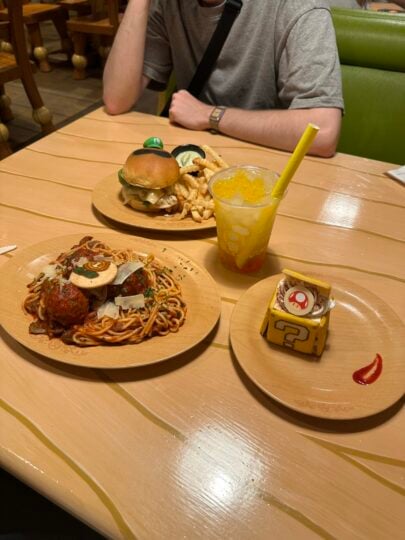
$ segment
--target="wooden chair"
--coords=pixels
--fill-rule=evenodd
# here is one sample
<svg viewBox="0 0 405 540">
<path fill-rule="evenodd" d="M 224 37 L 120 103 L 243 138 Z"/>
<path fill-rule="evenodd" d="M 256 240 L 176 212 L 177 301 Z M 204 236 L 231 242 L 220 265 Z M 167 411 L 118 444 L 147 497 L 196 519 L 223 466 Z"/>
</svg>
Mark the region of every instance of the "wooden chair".
<svg viewBox="0 0 405 540">
<path fill-rule="evenodd" d="M 52 3 L 55 3 L 64 9 L 67 13 L 74 12 L 78 15 L 86 15 L 91 13 L 91 9 L 90 5 L 89 0 L 52 0 Z M 39 0 L 43 3 L 50 3 L 45 0 Z"/>
<path fill-rule="evenodd" d="M 43 134 L 47 134 L 55 129 L 52 123 L 52 116 L 49 110 L 45 107 L 36 85 L 32 70 L 33 66 L 29 60 L 26 43 L 24 37 L 24 30 L 22 6 L 22 0 L 11 0 L 9 7 L 9 23 L 7 31 L 10 33 L 14 54 L 0 51 L 0 115 L 1 119 L 0 126 L 0 160 L 11 153 L 11 149 L 8 143 L 9 134 L 7 128 L 3 122 L 11 119 L 12 115 L 10 107 L 10 101 L 4 90 L 4 87 L 6 83 L 20 78 L 33 109 L 33 118 L 36 123 L 40 124 Z M 3 26 L 2 32 L 5 30 Z"/>
<path fill-rule="evenodd" d="M 89 0 L 60 0 L 56 2 L 63 8 L 69 11 L 73 11 L 80 15 L 88 15 L 91 11 Z"/>
<path fill-rule="evenodd" d="M 88 36 L 100 36 L 99 54 L 104 61 L 108 55 L 113 40 L 118 28 L 121 17 L 119 10 L 120 4 L 120 0 L 90 0 L 91 10 L 91 14 L 69 19 L 67 25 L 69 31 L 72 35 L 74 53 L 72 57 L 72 61 L 74 68 L 74 78 L 78 80 L 86 78 L 86 68 L 88 61 L 86 54 L 86 46 Z"/>
<path fill-rule="evenodd" d="M 33 56 L 38 64 L 40 71 L 48 73 L 51 69 L 48 59 L 48 51 L 44 45 L 40 27 L 41 22 L 51 20 L 55 26 L 60 36 L 62 50 L 69 56 L 71 49 L 71 42 L 67 32 L 66 21 L 68 16 L 66 10 L 57 4 L 47 3 L 32 3 L 28 0 L 23 0 L 23 22 L 27 29 Z M 0 21 L 8 21 L 8 6 L 14 0 L 0 0 Z"/>
</svg>

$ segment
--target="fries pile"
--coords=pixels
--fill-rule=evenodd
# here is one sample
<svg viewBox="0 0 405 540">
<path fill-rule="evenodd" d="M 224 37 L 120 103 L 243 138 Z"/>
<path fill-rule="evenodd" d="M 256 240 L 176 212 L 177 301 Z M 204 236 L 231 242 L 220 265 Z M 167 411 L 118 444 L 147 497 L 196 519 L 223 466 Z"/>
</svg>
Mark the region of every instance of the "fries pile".
<svg viewBox="0 0 405 540">
<path fill-rule="evenodd" d="M 192 165 L 180 168 L 180 178 L 174 185 L 174 189 L 178 200 L 179 212 L 176 216 L 177 219 L 183 219 L 189 215 L 197 222 L 201 222 L 210 218 L 214 213 L 214 202 L 208 190 L 208 182 L 211 176 L 216 172 L 226 168 L 229 166 L 209 145 L 201 145 L 207 158 L 195 158 Z"/>
</svg>

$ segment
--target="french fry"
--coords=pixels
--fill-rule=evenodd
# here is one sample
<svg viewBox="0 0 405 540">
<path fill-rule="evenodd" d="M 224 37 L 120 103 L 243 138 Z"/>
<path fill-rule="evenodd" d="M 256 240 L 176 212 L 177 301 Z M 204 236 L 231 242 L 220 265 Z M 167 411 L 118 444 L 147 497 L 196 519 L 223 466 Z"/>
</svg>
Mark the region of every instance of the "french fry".
<svg viewBox="0 0 405 540">
<path fill-rule="evenodd" d="M 182 212 L 180 214 L 179 218 L 180 220 L 185 218 L 187 215 L 191 207 L 191 204 L 187 202 L 186 202 L 183 207 Z"/>
<path fill-rule="evenodd" d="M 210 161 L 205 158 L 195 158 L 193 161 L 194 163 L 199 165 L 202 167 L 208 168 L 214 172 L 220 170 L 220 167 L 215 164 L 215 163 Z"/>
<path fill-rule="evenodd" d="M 179 187 L 181 195 L 182 195 L 185 200 L 188 200 L 189 194 L 189 192 L 187 188 L 184 184 L 180 183 L 179 182 Z"/>
<path fill-rule="evenodd" d="M 203 170 L 204 177 L 206 178 L 207 182 L 214 173 L 212 170 L 205 168 Z"/>
<path fill-rule="evenodd" d="M 185 174 L 184 174 L 182 178 L 183 178 L 185 183 L 192 188 L 197 189 L 198 189 L 199 185 L 198 180 L 194 177 L 187 173 Z"/>
<path fill-rule="evenodd" d="M 200 222 L 202 222 L 202 217 L 198 211 L 196 210 L 198 209 L 192 209 L 191 212 L 192 217 L 195 221 Z"/>
<path fill-rule="evenodd" d="M 202 146 L 207 158 L 195 158 L 192 165 L 180 168 L 180 175 L 179 179 L 174 185 L 174 192 L 178 200 L 178 212 L 174 218 L 181 220 L 189 216 L 195 221 L 200 223 L 210 218 L 214 215 L 214 203 L 208 188 L 208 184 L 211 177 L 214 173 L 228 167 L 226 161 L 213 149 L 207 145 Z"/>
<path fill-rule="evenodd" d="M 230 166 L 223 159 L 213 148 L 208 145 L 203 145 L 202 148 L 206 154 L 208 154 L 211 156 L 213 160 L 217 162 L 220 168 L 227 168 Z"/>
<path fill-rule="evenodd" d="M 187 165 L 189 166 L 181 167 L 180 170 L 180 176 L 182 176 L 186 174 L 194 172 L 198 172 L 200 171 L 200 167 L 197 165 Z"/>
</svg>

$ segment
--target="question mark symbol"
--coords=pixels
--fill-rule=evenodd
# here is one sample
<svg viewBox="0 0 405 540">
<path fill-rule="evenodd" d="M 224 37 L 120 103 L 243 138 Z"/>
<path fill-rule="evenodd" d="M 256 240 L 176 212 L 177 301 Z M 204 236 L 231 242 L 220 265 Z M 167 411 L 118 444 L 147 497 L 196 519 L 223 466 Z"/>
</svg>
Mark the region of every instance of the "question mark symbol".
<svg viewBox="0 0 405 540">
<path fill-rule="evenodd" d="M 296 324 L 284 321 L 280 319 L 274 325 L 276 329 L 283 330 L 289 329 L 291 331 L 284 333 L 284 341 L 283 345 L 290 348 L 294 348 L 294 343 L 296 340 L 301 341 L 306 341 L 309 335 L 309 331 L 306 327 Z"/>
</svg>

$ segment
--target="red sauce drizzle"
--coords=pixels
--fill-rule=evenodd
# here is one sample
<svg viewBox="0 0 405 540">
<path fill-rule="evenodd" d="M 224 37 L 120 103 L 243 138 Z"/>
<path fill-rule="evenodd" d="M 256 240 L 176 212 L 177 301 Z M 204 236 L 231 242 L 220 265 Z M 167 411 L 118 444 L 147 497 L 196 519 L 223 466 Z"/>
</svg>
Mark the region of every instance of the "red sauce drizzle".
<svg viewBox="0 0 405 540">
<path fill-rule="evenodd" d="M 380 375 L 382 371 L 383 363 L 382 357 L 377 353 L 375 358 L 372 363 L 354 372 L 352 376 L 354 381 L 359 384 L 366 385 L 371 384 L 377 380 Z"/>
</svg>

